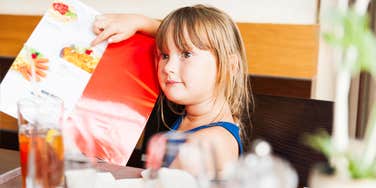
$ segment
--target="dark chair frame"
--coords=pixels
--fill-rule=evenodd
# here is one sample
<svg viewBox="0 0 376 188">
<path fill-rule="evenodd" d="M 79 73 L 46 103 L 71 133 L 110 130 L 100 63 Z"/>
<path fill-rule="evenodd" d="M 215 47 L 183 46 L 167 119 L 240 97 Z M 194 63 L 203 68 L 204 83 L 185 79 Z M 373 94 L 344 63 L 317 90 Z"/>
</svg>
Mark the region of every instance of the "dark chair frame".
<svg viewBox="0 0 376 188">
<path fill-rule="evenodd" d="M 331 131 L 333 119 L 333 102 L 309 99 L 295 98 L 274 96 L 262 95 L 255 95 L 255 111 L 252 118 L 253 126 L 251 130 L 251 140 L 259 139 L 260 138 L 268 141 L 271 145 L 275 154 L 289 161 L 298 173 L 300 186 L 307 186 L 307 180 L 310 170 L 314 164 L 321 162 L 327 162 L 323 155 L 313 150 L 304 143 L 304 135 L 315 133 L 319 128 L 330 133 Z"/>
</svg>

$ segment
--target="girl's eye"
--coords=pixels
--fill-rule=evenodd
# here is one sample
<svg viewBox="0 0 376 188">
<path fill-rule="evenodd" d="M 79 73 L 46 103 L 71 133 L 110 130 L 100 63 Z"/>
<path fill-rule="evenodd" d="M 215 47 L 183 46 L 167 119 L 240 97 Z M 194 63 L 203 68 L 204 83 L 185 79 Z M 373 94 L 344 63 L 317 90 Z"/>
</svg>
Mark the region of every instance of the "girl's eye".
<svg viewBox="0 0 376 188">
<path fill-rule="evenodd" d="M 169 58 L 170 57 L 166 54 L 163 54 L 163 52 L 160 56 L 161 59 L 164 60 Z"/>
<path fill-rule="evenodd" d="M 184 58 L 190 58 L 192 55 L 192 53 L 190 52 L 183 52 L 182 55 Z"/>
</svg>

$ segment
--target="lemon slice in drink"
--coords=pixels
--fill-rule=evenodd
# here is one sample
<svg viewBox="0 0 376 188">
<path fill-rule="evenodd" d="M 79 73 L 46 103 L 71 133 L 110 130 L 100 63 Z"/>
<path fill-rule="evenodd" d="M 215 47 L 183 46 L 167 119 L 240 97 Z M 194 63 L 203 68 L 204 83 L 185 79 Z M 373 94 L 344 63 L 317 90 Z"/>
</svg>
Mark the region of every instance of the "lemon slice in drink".
<svg viewBox="0 0 376 188">
<path fill-rule="evenodd" d="M 60 134 L 57 130 L 53 129 L 49 129 L 46 136 L 46 140 L 48 143 L 52 143 L 56 135 L 57 136 Z"/>
<path fill-rule="evenodd" d="M 63 143 L 62 136 L 60 132 L 54 129 L 49 129 L 47 133 L 46 138 L 45 138 L 47 143 L 53 148 L 54 152 L 58 155 L 60 159 L 62 159 L 64 154 L 63 149 Z"/>
</svg>

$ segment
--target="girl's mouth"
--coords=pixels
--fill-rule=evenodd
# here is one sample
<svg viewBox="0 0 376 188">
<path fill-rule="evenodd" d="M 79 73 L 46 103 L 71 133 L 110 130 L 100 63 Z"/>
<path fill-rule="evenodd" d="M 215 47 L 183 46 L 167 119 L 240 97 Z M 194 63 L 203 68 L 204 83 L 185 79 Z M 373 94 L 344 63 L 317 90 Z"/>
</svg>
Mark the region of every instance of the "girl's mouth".
<svg viewBox="0 0 376 188">
<path fill-rule="evenodd" d="M 171 85 L 180 83 L 183 83 L 178 81 L 172 80 L 167 80 L 166 83 L 167 85 Z"/>
</svg>

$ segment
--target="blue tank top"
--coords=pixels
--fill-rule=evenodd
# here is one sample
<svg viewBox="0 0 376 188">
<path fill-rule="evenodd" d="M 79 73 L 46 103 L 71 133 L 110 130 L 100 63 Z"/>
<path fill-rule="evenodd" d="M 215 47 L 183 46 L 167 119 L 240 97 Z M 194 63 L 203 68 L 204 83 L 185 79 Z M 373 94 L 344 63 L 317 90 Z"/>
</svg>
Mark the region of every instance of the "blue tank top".
<svg viewBox="0 0 376 188">
<path fill-rule="evenodd" d="M 205 125 L 194 128 L 190 130 L 185 131 L 185 133 L 191 134 L 196 132 L 202 129 L 218 126 L 222 127 L 228 131 L 233 135 L 236 140 L 238 144 L 239 154 L 240 156 L 243 152 L 242 143 L 239 132 L 239 127 L 233 123 L 221 121 L 219 122 L 215 122 Z M 170 166 L 170 165 L 176 157 L 177 153 L 174 154 L 165 156 L 164 162 L 163 166 L 166 167 Z M 178 130 L 182 121 L 183 117 L 184 116 L 180 116 L 175 122 L 172 127 L 172 130 Z M 173 144 L 180 144 L 185 142 L 185 140 L 170 140 L 167 142 L 173 142 Z"/>
</svg>

